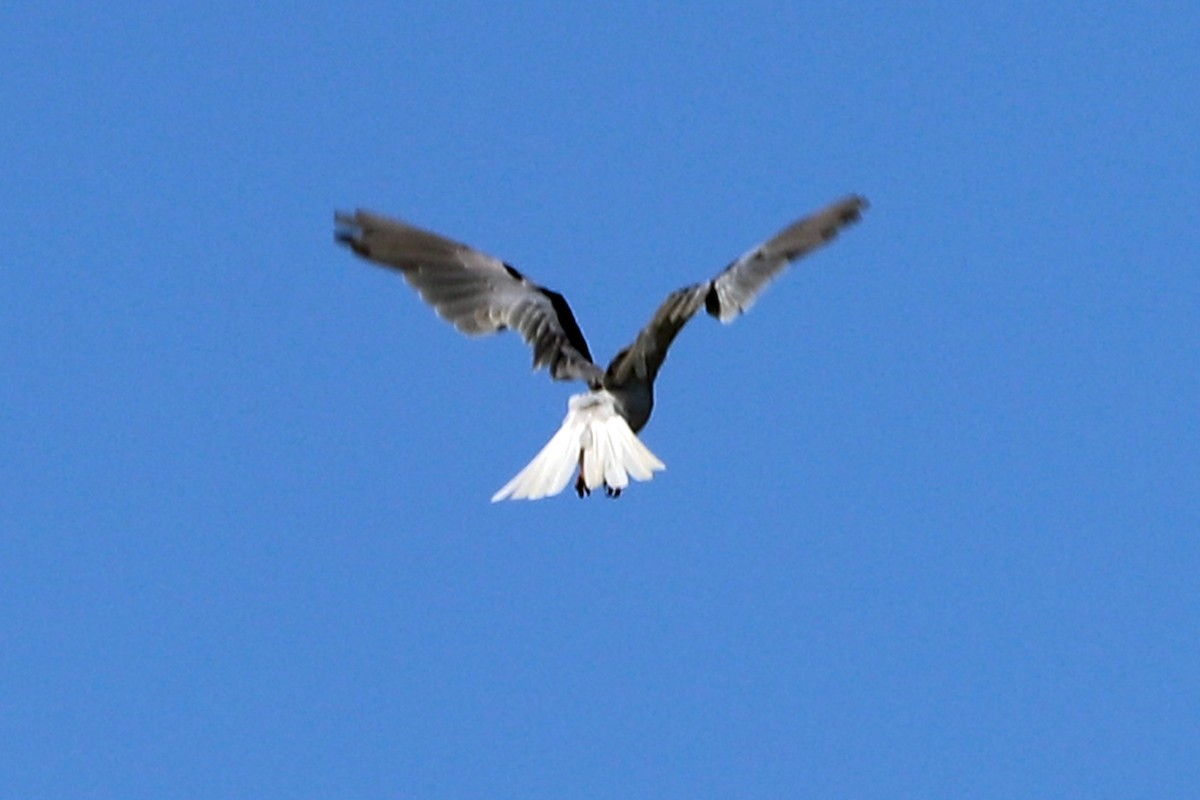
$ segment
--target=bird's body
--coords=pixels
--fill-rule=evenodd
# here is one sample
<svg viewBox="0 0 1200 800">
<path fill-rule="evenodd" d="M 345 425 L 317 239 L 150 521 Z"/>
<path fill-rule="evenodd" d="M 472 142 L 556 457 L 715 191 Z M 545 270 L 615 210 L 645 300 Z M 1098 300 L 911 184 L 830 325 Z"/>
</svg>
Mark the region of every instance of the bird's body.
<svg viewBox="0 0 1200 800">
<path fill-rule="evenodd" d="M 634 433 L 640 432 L 648 422 L 653 409 L 653 384 L 647 381 L 635 380 L 619 384 L 605 385 L 604 391 L 610 394 L 613 398 L 615 410 L 624 418 Z"/>
<path fill-rule="evenodd" d="M 336 215 L 336 239 L 364 258 L 398 270 L 441 315 L 466 334 L 480 335 L 510 328 L 519 332 L 534 350 L 534 369 L 546 366 L 554 379 L 584 381 L 589 391 L 572 397 L 562 427 L 530 463 L 491 499 L 535 499 L 560 493 L 577 469 L 576 490 L 581 497 L 602 486 L 610 496 L 618 496 L 630 479 L 648 480 L 665 466 L 635 435 L 644 428 L 653 409 L 653 384 L 675 336 L 700 308 L 727 323 L 751 306 L 761 291 L 787 265 L 832 239 L 841 228 L 857 220 L 867 201 L 853 195 L 793 224 L 736 260 L 714 278 L 673 292 L 660 306 L 649 324 L 602 371 L 593 361 L 581 329 L 563 295 L 533 283 L 512 266 L 465 245 L 402 222 L 364 211 Z"/>
</svg>

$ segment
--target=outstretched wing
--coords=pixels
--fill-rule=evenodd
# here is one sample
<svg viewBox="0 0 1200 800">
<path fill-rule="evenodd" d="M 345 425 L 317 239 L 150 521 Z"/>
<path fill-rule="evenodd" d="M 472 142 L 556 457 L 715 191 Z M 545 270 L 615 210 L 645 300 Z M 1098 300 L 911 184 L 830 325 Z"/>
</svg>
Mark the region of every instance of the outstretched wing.
<svg viewBox="0 0 1200 800">
<path fill-rule="evenodd" d="M 640 331 L 633 344 L 618 354 L 608 367 L 606 385 L 619 386 L 631 380 L 653 381 L 675 336 L 701 307 L 726 324 L 750 308 L 769 282 L 789 264 L 832 240 L 841 229 L 857 221 L 868 204 L 864 197 L 851 195 L 812 215 L 799 220 L 733 262 L 713 279 L 674 291 L 661 305 L 648 325 Z"/>
<path fill-rule="evenodd" d="M 509 328 L 518 331 L 534 351 L 533 368 L 548 366 L 553 379 L 584 381 L 594 385 L 603 378 L 600 369 L 594 365 L 585 339 L 563 295 L 535 284 L 510 265 L 463 244 L 396 220 L 362 210 L 352 213 L 335 213 L 335 240 L 367 259 L 398 271 L 440 315 L 468 335 L 489 334 Z"/>
</svg>

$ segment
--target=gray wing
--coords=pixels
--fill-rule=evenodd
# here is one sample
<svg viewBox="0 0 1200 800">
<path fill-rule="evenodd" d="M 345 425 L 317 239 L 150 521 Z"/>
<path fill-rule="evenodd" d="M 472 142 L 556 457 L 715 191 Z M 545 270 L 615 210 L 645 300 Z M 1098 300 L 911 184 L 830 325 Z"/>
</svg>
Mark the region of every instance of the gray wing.
<svg viewBox="0 0 1200 800">
<path fill-rule="evenodd" d="M 797 221 L 734 261 L 713 279 L 675 291 L 663 302 L 648 325 L 641 330 L 633 343 L 617 355 L 608 367 L 606 382 L 610 385 L 620 385 L 632 379 L 654 380 L 676 335 L 701 307 L 726 324 L 750 308 L 764 289 L 786 266 L 832 240 L 841 229 L 857 221 L 868 205 L 865 198 L 852 194 L 811 215 Z"/>
<path fill-rule="evenodd" d="M 563 296 L 534 283 L 508 264 L 468 246 L 393 219 L 362 210 L 352 213 L 335 213 L 335 240 L 368 260 L 398 271 L 441 316 L 467 335 L 488 334 L 510 328 L 519 332 L 534 351 L 533 368 L 548 366 L 553 379 L 579 380 L 598 385 L 603 373 L 594 365 L 583 333 Z"/>
</svg>

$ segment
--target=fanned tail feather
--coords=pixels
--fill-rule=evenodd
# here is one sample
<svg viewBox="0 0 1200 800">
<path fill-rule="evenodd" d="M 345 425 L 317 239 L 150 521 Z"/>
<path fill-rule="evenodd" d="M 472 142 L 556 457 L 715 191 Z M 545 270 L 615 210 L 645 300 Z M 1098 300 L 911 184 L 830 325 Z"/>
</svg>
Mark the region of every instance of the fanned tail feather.
<svg viewBox="0 0 1200 800">
<path fill-rule="evenodd" d="M 508 499 L 534 500 L 559 494 L 566 486 L 577 465 L 584 484 L 589 491 L 603 486 L 618 491 L 628 486 L 630 477 L 640 481 L 651 480 L 655 471 L 666 469 L 665 465 L 639 440 L 626 421 L 616 410 L 612 396 L 603 390 L 574 396 L 570 399 L 568 412 L 560 428 L 528 465 L 492 497 L 492 502 Z"/>
</svg>

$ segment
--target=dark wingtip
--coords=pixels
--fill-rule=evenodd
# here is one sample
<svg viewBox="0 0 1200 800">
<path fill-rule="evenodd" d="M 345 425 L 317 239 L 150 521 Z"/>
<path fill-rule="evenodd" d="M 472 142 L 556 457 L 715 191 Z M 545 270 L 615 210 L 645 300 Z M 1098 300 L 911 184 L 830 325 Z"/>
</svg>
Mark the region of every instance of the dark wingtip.
<svg viewBox="0 0 1200 800">
<path fill-rule="evenodd" d="M 361 230 L 356 214 L 352 215 L 346 212 L 335 211 L 334 219 L 335 223 L 334 241 L 353 250 L 357 254 L 365 256 L 367 251 L 361 240 Z"/>
<path fill-rule="evenodd" d="M 863 212 L 869 207 L 869 203 L 863 195 L 852 194 L 841 200 L 834 222 L 820 232 L 821 239 L 827 242 L 835 238 L 841 228 L 860 221 Z"/>
<path fill-rule="evenodd" d="M 870 204 L 866 197 L 858 194 L 852 194 L 847 199 L 848 206 L 841 216 L 841 222 L 848 223 L 858 221 L 864 211 L 870 207 Z"/>
<path fill-rule="evenodd" d="M 365 257 L 369 257 L 369 250 L 362 240 L 358 238 L 352 233 L 345 231 L 335 231 L 334 238 L 335 242 L 349 248 L 358 255 Z"/>
</svg>

